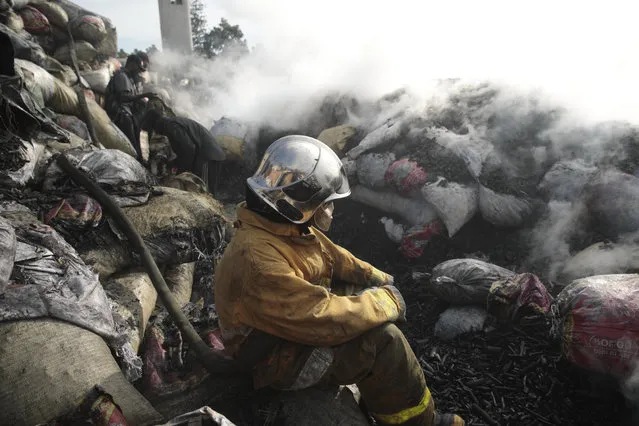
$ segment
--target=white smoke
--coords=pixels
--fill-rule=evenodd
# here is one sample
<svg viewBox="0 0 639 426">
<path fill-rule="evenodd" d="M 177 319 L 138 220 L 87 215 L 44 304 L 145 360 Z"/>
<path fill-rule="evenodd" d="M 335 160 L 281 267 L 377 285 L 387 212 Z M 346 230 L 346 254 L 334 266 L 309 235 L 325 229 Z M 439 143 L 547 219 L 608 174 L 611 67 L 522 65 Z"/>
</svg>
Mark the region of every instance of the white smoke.
<svg viewBox="0 0 639 426">
<path fill-rule="evenodd" d="M 563 265 L 571 255 L 570 240 L 584 228 L 584 212 L 585 206 L 580 203 L 575 204 L 565 201 L 551 201 L 548 206 L 548 213 L 546 217 L 540 221 L 532 235 L 532 245 L 531 262 L 548 262 L 548 274 L 551 279 L 556 279 L 562 271 Z"/>
<path fill-rule="evenodd" d="M 174 90 L 173 97 L 178 112 L 189 114 L 207 126 L 223 116 L 274 126 L 280 129 L 309 128 L 308 117 L 322 111 L 324 98 L 330 94 L 340 107 L 341 121 L 372 130 L 390 120 L 425 121 L 416 131 L 438 125 L 437 139 L 463 155 L 474 176 L 492 164 L 510 176 L 537 179 L 558 159 L 583 158 L 587 167 L 603 167 L 625 155 L 617 141 L 632 128 L 626 122 L 639 123 L 639 57 L 631 54 L 639 44 L 639 34 L 633 32 L 632 14 L 625 9 L 630 5 L 615 1 L 598 4 L 541 1 L 525 6 L 504 1 L 455 1 L 431 3 L 400 0 L 391 3 L 328 0 L 321 2 L 238 0 L 219 0 L 214 5 L 231 23 L 240 23 L 253 50 L 250 55 L 239 58 L 232 56 L 209 61 L 166 52 L 154 59 L 153 66 L 163 72 L 172 69 L 180 76 L 195 82 L 197 90 Z M 582 203 L 560 200 L 550 203 L 545 216 L 533 231 L 531 261 L 548 263 L 549 277 L 557 278 L 563 265 L 575 252 L 574 241 L 584 241 L 585 223 Z M 597 124 L 608 119 L 618 123 Z M 208 16 L 211 24 L 220 17 Z"/>
<path fill-rule="evenodd" d="M 389 3 L 358 0 L 313 2 L 282 0 L 274 4 L 257 0 L 223 0 L 211 5 L 232 23 L 241 23 L 250 46 L 257 46 L 253 55 L 232 67 L 232 76 L 220 70 L 219 64 L 212 73 L 206 66 L 202 70 L 206 79 L 224 73 L 226 83 L 225 94 L 209 106 L 211 119 L 224 114 L 255 120 L 277 121 L 308 107 L 308 101 L 321 92 L 335 91 L 352 93 L 359 98 L 375 98 L 405 86 L 420 97 L 430 98 L 434 81 L 441 79 L 488 80 L 509 85 L 521 91 L 540 89 L 550 98 L 588 119 L 638 120 L 639 114 L 639 82 L 635 77 L 639 71 L 639 60 L 632 54 L 639 40 L 639 36 L 633 30 L 632 14 L 623 12 L 627 5 L 614 1 L 599 5 L 573 1 L 557 2 L 543 1 L 526 6 L 504 1 L 475 2 L 471 1 L 427 2 L 400 0 Z M 210 23 L 216 23 L 220 17 L 208 15 Z"/>
<path fill-rule="evenodd" d="M 220 0 L 214 4 L 231 21 L 248 22 L 244 29 L 250 43 L 263 45 L 266 63 L 277 63 L 290 78 L 284 86 L 312 89 L 330 86 L 375 96 L 409 85 L 418 93 L 427 92 L 433 79 L 458 78 L 500 81 L 526 88 L 539 87 L 588 118 L 635 120 L 639 117 L 638 82 L 639 61 L 632 53 L 636 48 L 639 36 L 635 31 L 631 2 L 623 1 L 585 3 L 571 0 L 559 3 L 548 0 L 522 5 L 503 0 L 428 2 L 397 0 L 391 3 L 356 0 L 347 1 L 329 0 L 318 2 L 283 0 L 274 4 L 257 0 Z"/>
</svg>

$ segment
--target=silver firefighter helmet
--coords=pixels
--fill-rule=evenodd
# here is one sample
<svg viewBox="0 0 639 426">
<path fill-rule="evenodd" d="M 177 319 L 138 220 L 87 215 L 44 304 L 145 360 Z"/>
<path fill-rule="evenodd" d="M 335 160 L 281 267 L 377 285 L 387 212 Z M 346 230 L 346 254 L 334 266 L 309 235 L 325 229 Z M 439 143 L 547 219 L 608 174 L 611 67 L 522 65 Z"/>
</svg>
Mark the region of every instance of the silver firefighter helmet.
<svg viewBox="0 0 639 426">
<path fill-rule="evenodd" d="M 268 147 L 255 174 L 246 180 L 249 186 L 259 198 L 293 223 L 301 224 L 310 220 L 319 207 L 326 203 L 349 196 L 351 192 L 347 177 L 339 157 L 327 145 L 313 138 L 299 135 L 290 135 L 278 139 Z"/>
</svg>

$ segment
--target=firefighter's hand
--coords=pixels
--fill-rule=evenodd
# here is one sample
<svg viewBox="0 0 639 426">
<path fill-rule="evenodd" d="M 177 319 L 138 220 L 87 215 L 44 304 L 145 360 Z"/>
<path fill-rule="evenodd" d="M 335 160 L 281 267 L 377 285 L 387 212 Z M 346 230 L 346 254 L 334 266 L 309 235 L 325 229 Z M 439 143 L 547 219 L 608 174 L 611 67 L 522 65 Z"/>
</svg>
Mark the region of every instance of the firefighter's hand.
<svg viewBox="0 0 639 426">
<path fill-rule="evenodd" d="M 406 321 L 406 303 L 399 289 L 392 285 L 385 285 L 381 287 L 370 287 L 362 290 L 356 294 L 357 296 L 368 291 L 377 293 L 384 304 L 391 304 L 398 307 L 397 308 L 394 314 L 388 316 L 393 317 L 392 322 L 405 323 Z"/>
<path fill-rule="evenodd" d="M 398 288 L 391 284 L 383 286 L 390 290 L 397 301 L 399 305 L 399 311 L 398 315 L 397 322 L 401 323 L 405 323 L 407 321 L 406 316 L 406 303 L 401 293 Z"/>
</svg>

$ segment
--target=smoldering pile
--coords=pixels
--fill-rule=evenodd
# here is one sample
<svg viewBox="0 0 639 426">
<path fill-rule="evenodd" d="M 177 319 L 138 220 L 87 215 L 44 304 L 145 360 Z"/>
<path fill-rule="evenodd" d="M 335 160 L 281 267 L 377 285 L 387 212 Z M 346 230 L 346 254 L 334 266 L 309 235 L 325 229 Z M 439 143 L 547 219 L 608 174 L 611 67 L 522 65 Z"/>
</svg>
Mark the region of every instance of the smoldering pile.
<svg viewBox="0 0 639 426">
<path fill-rule="evenodd" d="M 471 85 L 456 81 L 444 81 L 431 99 L 417 109 L 414 95 L 407 91 L 399 91 L 374 102 L 364 102 L 344 94 L 329 95 L 319 101 L 315 113 L 309 113 L 298 126 L 264 132 L 270 125 L 229 118 L 218 119 L 212 129 L 232 157 L 249 171 L 255 167 L 259 155 L 275 135 L 294 132 L 317 137 L 327 143 L 343 157 L 353 188 L 353 199 L 381 211 L 388 237 L 396 243 L 407 258 L 419 258 L 433 237 L 440 235 L 451 239 L 476 217 L 500 229 L 520 230 L 526 259 L 524 266 L 565 285 L 573 279 L 599 273 L 627 272 L 637 270 L 634 253 L 637 248 L 633 232 L 637 231 L 639 194 L 633 189 L 639 181 L 639 128 L 629 123 L 611 122 L 575 125 L 575 118 L 566 109 L 546 103 L 541 95 L 526 93 L 488 83 Z M 602 252 L 592 255 L 603 243 L 609 251 L 629 253 L 627 262 L 614 262 Z"/>
</svg>

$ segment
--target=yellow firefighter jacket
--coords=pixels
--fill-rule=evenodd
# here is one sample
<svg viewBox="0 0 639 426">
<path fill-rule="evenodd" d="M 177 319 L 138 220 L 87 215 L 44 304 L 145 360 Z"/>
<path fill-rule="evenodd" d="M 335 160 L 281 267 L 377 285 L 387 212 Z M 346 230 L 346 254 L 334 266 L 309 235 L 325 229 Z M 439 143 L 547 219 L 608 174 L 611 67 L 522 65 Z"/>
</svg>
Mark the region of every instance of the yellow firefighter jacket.
<svg viewBox="0 0 639 426">
<path fill-rule="evenodd" d="M 216 269 L 215 282 L 215 300 L 223 339 L 230 353 L 235 354 L 250 332 L 257 329 L 286 340 L 316 347 L 334 346 L 345 342 L 383 323 L 396 321 L 405 312 L 404 301 L 392 284 L 391 276 L 358 259 L 345 249 L 333 243 L 318 230 L 312 227 L 304 235 L 297 225 L 272 222 L 249 210 L 242 203 L 238 207 L 237 231 Z M 336 278 L 364 287 L 373 287 L 353 296 L 338 296 L 331 291 L 331 281 Z"/>
</svg>

